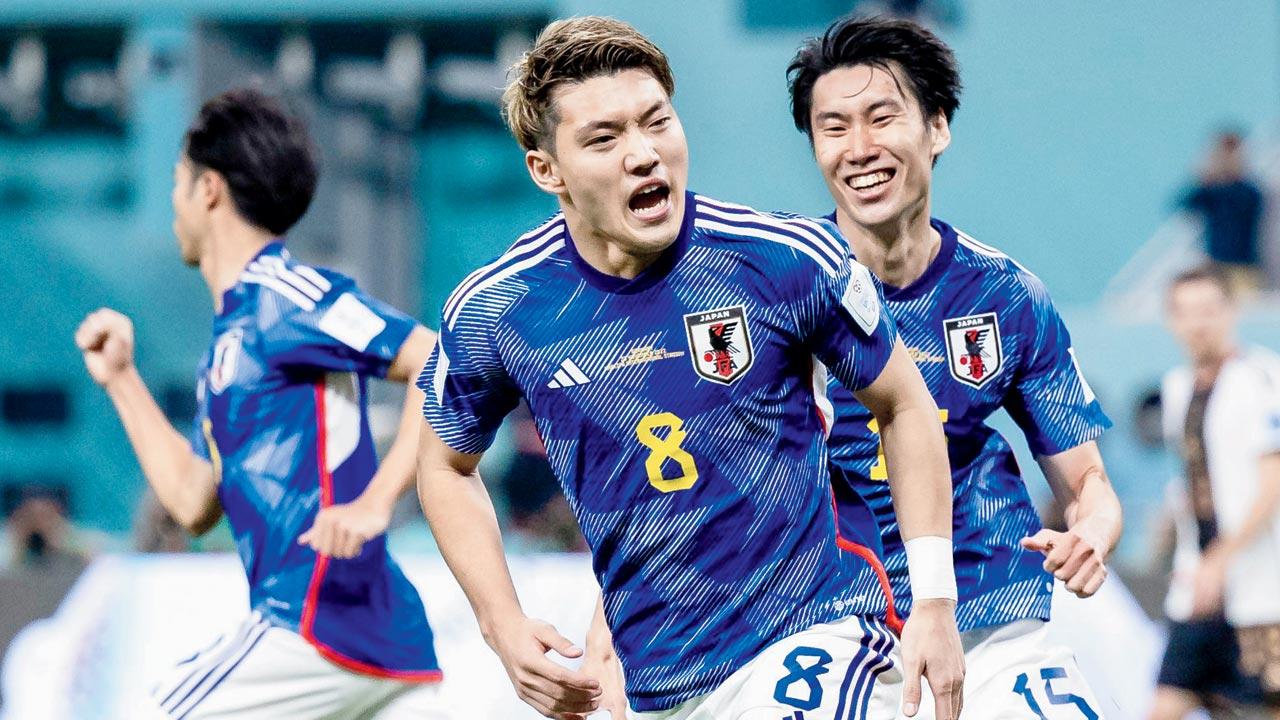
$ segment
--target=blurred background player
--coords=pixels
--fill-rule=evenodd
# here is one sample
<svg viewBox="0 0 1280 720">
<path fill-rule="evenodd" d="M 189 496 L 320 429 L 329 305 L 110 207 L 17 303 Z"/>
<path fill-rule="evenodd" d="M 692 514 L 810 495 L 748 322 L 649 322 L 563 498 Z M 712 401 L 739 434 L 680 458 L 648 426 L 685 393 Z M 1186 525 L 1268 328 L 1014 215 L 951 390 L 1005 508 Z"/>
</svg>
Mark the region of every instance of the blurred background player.
<svg viewBox="0 0 1280 720">
<path fill-rule="evenodd" d="M 432 334 L 405 315 L 365 295 L 345 275 L 297 263 L 284 247 L 282 237 L 308 209 L 318 179 L 315 152 L 306 129 L 272 100 L 253 90 L 237 90 L 209 99 L 190 128 L 173 178 L 174 229 L 184 263 L 199 269 L 211 293 L 215 310 L 213 342 L 198 373 L 196 426 L 189 443 L 166 419 L 133 364 L 133 326 L 126 316 L 105 308 L 89 315 L 75 334 L 89 372 L 110 396 L 148 480 L 168 514 L 194 535 L 208 531 L 225 511 L 249 579 L 251 614 L 242 626 L 181 663 L 155 689 L 148 712 L 172 718 L 443 717 L 432 636 L 419 595 L 388 554 L 384 535 L 394 502 L 412 482 L 420 391 L 408 387 L 399 436 L 379 469 L 368 425 L 365 392 L 369 375 L 405 382 L 420 370 L 432 346 Z"/>
<path fill-rule="evenodd" d="M 1180 720 L 1198 706 L 1214 709 L 1265 705 L 1274 718 L 1280 718 L 1280 569 L 1280 356 L 1259 347 L 1243 346 L 1237 341 L 1233 280 L 1219 267 L 1204 267 L 1185 271 L 1175 278 L 1168 291 L 1168 322 L 1191 364 L 1169 371 L 1162 386 L 1166 441 L 1183 455 L 1184 477 L 1169 487 L 1170 508 L 1176 535 L 1173 576 L 1165 608 L 1171 623 L 1151 720 Z"/>
<path fill-rule="evenodd" d="M 794 123 L 811 140 L 813 153 L 837 208 L 832 215 L 854 254 L 883 283 L 886 302 L 937 403 L 947 439 L 954 487 L 955 559 L 959 596 L 957 619 L 966 653 L 965 706 L 984 717 L 1097 718 L 1102 712 L 1068 648 L 1051 644 L 1047 632 L 1054 575 L 1079 596 L 1093 595 L 1107 576 L 1103 563 L 1121 535 L 1121 511 L 1094 441 L 1110 424 L 1077 367 L 1070 338 L 1041 281 L 1009 257 L 930 216 L 932 167 L 951 141 L 950 122 L 959 104 L 960 81 L 952 51 L 934 35 L 911 21 L 850 17 L 839 20 L 801 48 L 788 69 Z M 911 617 L 915 586 L 906 576 L 912 547 L 902 541 L 888 490 L 897 466 L 886 460 L 876 418 L 833 378 L 830 393 L 837 417 L 830 439 L 833 479 L 843 524 L 863 522 L 867 504 L 878 520 L 897 611 Z M 1043 530 L 1008 442 L 985 421 L 1003 406 L 1018 423 L 1053 490 L 1067 506 L 1068 532 Z"/>
<path fill-rule="evenodd" d="M 896 664 L 893 635 L 873 614 L 884 610 L 884 596 L 854 583 L 858 560 L 837 550 L 820 420 L 813 410 L 812 357 L 816 354 L 870 406 L 885 429 L 886 452 L 900 474 L 893 488 L 905 535 L 921 547 L 911 571 L 925 593 L 901 640 L 908 666 L 933 677 L 943 718 L 959 714 L 960 650 L 954 627 L 954 579 L 951 570 L 949 494 L 936 409 L 896 334 L 866 269 L 850 261 L 832 227 L 811 220 L 781 220 L 686 192 L 689 148 L 670 100 L 675 84 L 665 54 L 632 27 L 615 20 L 587 16 L 549 24 L 514 70 L 505 109 L 535 185 L 557 198 L 562 212 L 519 239 L 504 256 L 469 275 L 445 304 L 439 343 L 421 377 L 427 397 L 418 482 L 423 506 L 445 559 L 464 588 L 485 634 L 524 700 L 551 718 L 590 712 L 598 706 L 599 681 L 551 662 L 543 653 L 582 654 L 551 626 L 525 617 L 511 581 L 492 507 L 475 469 L 502 419 L 524 397 L 592 551 L 606 618 L 626 676 L 628 699 L 638 718 L 882 717 L 896 712 L 904 673 Z"/>
</svg>

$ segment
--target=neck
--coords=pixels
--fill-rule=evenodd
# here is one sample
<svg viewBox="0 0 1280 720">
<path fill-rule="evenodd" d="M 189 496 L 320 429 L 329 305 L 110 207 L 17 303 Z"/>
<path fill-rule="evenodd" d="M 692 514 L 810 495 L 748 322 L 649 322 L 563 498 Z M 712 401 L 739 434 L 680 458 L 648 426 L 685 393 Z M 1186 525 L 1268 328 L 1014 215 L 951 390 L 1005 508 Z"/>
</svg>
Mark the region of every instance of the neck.
<svg viewBox="0 0 1280 720">
<path fill-rule="evenodd" d="M 859 262 L 866 266 L 885 284 L 898 288 L 907 287 L 923 275 L 940 250 L 942 237 L 929 223 L 929 204 L 927 198 L 916 211 L 906 213 L 885 225 L 870 227 L 857 224 L 848 213 L 838 206 L 836 213 L 837 225 L 848 241 Z"/>
<path fill-rule="evenodd" d="M 663 252 L 674 243 L 675 238 L 658 248 L 639 250 L 619 241 L 584 222 L 581 217 L 565 208 L 565 218 L 576 252 L 591 267 L 604 274 L 629 280 L 633 279 L 660 258 Z"/>
<path fill-rule="evenodd" d="M 1211 381 L 1218 373 L 1223 365 L 1236 351 L 1234 343 L 1221 348 L 1196 356 L 1193 360 L 1193 370 L 1196 377 L 1199 381 Z"/>
<path fill-rule="evenodd" d="M 267 231 L 239 221 L 215 226 L 206 240 L 205 251 L 199 263 L 199 268 L 211 293 L 215 312 L 221 312 L 223 295 L 235 285 L 240 275 L 248 264 L 275 236 Z"/>
</svg>

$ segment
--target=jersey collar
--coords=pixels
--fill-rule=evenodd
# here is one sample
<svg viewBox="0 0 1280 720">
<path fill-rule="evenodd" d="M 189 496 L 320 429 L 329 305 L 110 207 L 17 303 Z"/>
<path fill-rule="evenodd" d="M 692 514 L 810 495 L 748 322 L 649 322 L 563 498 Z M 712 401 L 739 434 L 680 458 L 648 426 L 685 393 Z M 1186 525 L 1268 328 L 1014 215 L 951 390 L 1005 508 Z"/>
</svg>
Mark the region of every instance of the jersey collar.
<svg viewBox="0 0 1280 720">
<path fill-rule="evenodd" d="M 234 285 L 223 294 L 221 313 L 217 313 L 217 317 L 229 316 L 244 300 L 246 293 L 246 286 L 241 276 Z M 250 261 L 241 275 L 247 271 L 248 265 L 261 258 L 269 256 L 275 256 L 288 259 L 289 254 L 284 245 L 284 239 L 276 239 L 263 246 L 260 250 Z"/>
<path fill-rule="evenodd" d="M 941 243 L 938 253 L 922 275 L 906 287 L 900 288 L 881 282 L 886 300 L 908 301 L 923 295 L 935 286 L 951 265 L 955 255 L 958 239 L 955 229 L 947 223 L 936 218 L 930 218 L 930 226 L 940 234 Z M 826 218 L 838 226 L 836 212 L 832 211 Z M 857 261 L 856 255 L 850 245 L 850 255 Z"/>
<path fill-rule="evenodd" d="M 678 261 L 686 252 L 692 230 L 695 204 L 694 194 L 690 191 L 685 193 L 685 205 L 681 226 L 676 239 L 654 262 L 643 270 L 634 278 L 628 279 L 610 275 L 602 272 L 593 267 L 580 256 L 566 226 L 566 250 L 574 264 L 586 282 L 601 291 L 619 294 L 631 294 L 643 291 L 655 285 L 667 276 Z"/>
</svg>

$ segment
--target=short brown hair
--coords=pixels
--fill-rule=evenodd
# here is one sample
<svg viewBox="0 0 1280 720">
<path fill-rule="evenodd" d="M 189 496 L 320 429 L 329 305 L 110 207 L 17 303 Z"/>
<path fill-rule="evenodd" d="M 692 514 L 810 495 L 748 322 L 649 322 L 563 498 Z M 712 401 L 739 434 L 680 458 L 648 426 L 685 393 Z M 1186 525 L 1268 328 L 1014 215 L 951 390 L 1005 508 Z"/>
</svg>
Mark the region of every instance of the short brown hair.
<svg viewBox="0 0 1280 720">
<path fill-rule="evenodd" d="M 595 77 L 632 69 L 646 70 L 661 84 L 669 96 L 674 94 L 674 79 L 666 54 L 628 23 L 606 17 L 586 16 L 555 21 L 542 30 L 532 47 L 510 70 L 511 79 L 503 94 L 503 115 L 514 136 L 527 151 L 539 148 L 553 149 L 553 129 L 557 121 L 551 97 L 553 89 L 562 84 L 579 82 Z"/>
<path fill-rule="evenodd" d="M 1168 287 L 1168 296 L 1171 297 L 1176 290 L 1184 285 L 1199 282 L 1207 282 L 1217 287 L 1229 302 L 1234 301 L 1234 291 L 1230 278 L 1222 268 L 1211 262 L 1182 271 L 1173 278 Z"/>
</svg>

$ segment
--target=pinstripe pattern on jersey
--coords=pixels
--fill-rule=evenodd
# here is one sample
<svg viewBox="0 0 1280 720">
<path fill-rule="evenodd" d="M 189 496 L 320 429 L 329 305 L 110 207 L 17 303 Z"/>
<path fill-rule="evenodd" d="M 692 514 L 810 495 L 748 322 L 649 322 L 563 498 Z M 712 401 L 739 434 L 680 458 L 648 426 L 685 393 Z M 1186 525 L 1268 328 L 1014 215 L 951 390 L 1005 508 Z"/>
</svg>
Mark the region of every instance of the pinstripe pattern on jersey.
<svg viewBox="0 0 1280 720">
<path fill-rule="evenodd" d="M 553 223 L 464 281 L 446 305 L 441 341 L 419 380 L 426 394 L 424 413 L 438 435 L 455 450 L 473 453 L 487 449 L 500 418 L 522 397 L 531 408 L 549 459 L 594 555 L 594 569 L 605 592 L 605 609 L 628 680 L 628 694 L 635 710 L 664 709 L 711 690 L 770 643 L 814 624 L 857 613 L 883 613 L 887 603 L 868 564 L 836 548 L 824 436 L 813 387 L 812 357 L 825 356 L 832 374 L 859 385 L 878 375 L 894 338 L 892 320 L 884 319 L 869 338 L 841 302 L 851 274 L 831 226 L 822 222 L 772 216 L 700 196 L 687 196 L 683 228 L 658 276 L 642 274 L 629 284 L 603 282 L 576 251 L 566 227 Z M 697 374 L 684 316 L 741 306 L 755 357 L 730 386 L 708 381 Z M 666 492 L 659 483 L 692 471 L 698 478 L 684 490 Z M 641 442 L 641 422 L 659 422 L 657 436 L 670 444 Z M 564 383 L 570 363 L 587 382 Z M 619 361 L 641 355 L 652 359 L 633 363 Z"/>
<path fill-rule="evenodd" d="M 933 221 L 944 241 L 938 256 L 917 284 L 886 291 L 886 302 L 938 406 L 949 414 L 944 424 L 953 476 L 955 527 L 953 539 L 960 599 L 956 616 L 961 631 L 1028 618 L 1049 618 L 1052 578 L 1041 568 L 1042 556 L 1019 547 L 1019 540 L 1042 527 L 1007 441 L 985 423 L 1001 407 L 1009 409 L 1036 455 L 1057 453 L 1097 438 L 1110 424 L 1096 400 L 1087 396 L 1070 357 L 1070 339 L 1041 281 L 1000 251 L 980 243 L 939 221 Z M 836 477 L 855 488 L 879 520 L 887 570 L 899 612 L 908 613 L 911 605 L 906 559 L 886 482 L 872 479 L 870 468 L 879 462 L 879 438 L 867 427 L 872 415 L 834 380 L 829 391 L 838 417 L 829 442 Z M 977 389 L 950 377 L 943 321 L 992 312 L 998 316 L 1004 360 L 995 377 Z"/>
</svg>

